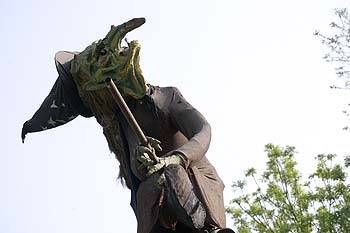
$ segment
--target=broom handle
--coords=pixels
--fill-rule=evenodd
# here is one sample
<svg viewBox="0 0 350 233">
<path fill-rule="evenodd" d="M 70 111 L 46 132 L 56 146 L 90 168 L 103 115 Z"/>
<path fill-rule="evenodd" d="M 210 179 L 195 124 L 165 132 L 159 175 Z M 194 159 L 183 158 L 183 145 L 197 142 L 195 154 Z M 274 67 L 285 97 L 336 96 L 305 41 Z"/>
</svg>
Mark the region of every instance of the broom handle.
<svg viewBox="0 0 350 233">
<path fill-rule="evenodd" d="M 111 78 L 107 78 L 105 81 L 107 85 L 107 87 L 111 94 L 113 98 L 122 112 L 124 116 L 127 120 L 130 126 L 143 146 L 150 147 L 149 143 L 147 139 L 129 108 L 120 93 L 116 86 Z M 153 154 L 149 156 L 151 157 L 151 159 L 155 162 L 159 162 L 159 158 L 154 154 Z"/>
</svg>

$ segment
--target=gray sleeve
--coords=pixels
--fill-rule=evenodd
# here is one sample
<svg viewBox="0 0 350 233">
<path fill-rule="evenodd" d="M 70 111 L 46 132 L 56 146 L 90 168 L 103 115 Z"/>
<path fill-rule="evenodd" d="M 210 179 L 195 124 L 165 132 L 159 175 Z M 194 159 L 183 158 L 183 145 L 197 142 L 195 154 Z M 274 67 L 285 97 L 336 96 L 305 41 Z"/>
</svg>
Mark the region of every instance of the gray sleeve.
<svg viewBox="0 0 350 233">
<path fill-rule="evenodd" d="M 211 129 L 209 124 L 206 120 L 202 114 L 189 104 L 186 100 L 182 95 L 179 90 L 175 88 L 170 106 L 170 115 L 172 122 L 176 128 L 180 131 L 186 136 L 189 141 L 182 146 L 176 149 L 174 152 L 179 152 L 186 159 L 187 166 L 193 161 L 200 160 L 205 154 L 208 150 L 211 138 Z"/>
</svg>

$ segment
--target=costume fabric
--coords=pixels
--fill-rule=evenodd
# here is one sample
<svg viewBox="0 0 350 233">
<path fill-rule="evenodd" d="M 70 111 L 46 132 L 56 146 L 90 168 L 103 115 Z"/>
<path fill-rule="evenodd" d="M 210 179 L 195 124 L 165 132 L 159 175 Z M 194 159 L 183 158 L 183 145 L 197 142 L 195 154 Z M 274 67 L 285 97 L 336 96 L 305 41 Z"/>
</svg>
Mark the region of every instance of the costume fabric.
<svg viewBox="0 0 350 233">
<path fill-rule="evenodd" d="M 149 85 L 149 91 L 142 99 L 128 99 L 127 104 L 146 135 L 160 140 L 163 150 L 158 157 L 180 154 L 185 159 L 185 168 L 178 173 L 185 174 L 178 177 L 179 182 L 183 179 L 189 180 L 193 187 L 193 191 L 206 211 L 205 226 L 225 227 L 225 212 L 223 198 L 224 185 L 214 168 L 205 155 L 209 147 L 211 135 L 210 126 L 202 114 L 189 104 L 176 87 L 160 87 Z M 117 108 L 111 110 L 113 114 L 113 120 L 109 121 L 97 114 L 90 102 L 84 99 L 80 100 L 77 94 L 77 88 L 73 81 L 64 86 L 59 80 L 55 85 L 62 93 L 70 93 L 73 89 L 74 95 L 68 95 L 70 103 L 79 103 L 81 105 L 69 104 L 72 116 L 82 115 L 88 117 L 94 115 L 103 128 L 110 148 L 116 155 L 120 163 L 121 175 L 125 180 L 127 185 L 131 190 L 131 205 L 137 218 L 138 224 L 137 233 L 159 233 L 160 225 L 159 220 L 164 210 L 160 202 L 164 190 L 155 185 L 162 172 L 158 172 L 146 178 L 146 171 L 138 169 L 140 164 L 135 157 L 135 150 L 139 143 L 134 133 L 123 116 Z M 49 107 L 41 107 L 30 121 L 23 126 L 22 137 L 28 132 L 44 130 L 37 127 L 50 120 L 49 110 L 55 95 L 51 92 L 48 99 L 42 104 Z M 55 57 L 56 65 L 59 69 L 60 79 L 67 79 L 71 78 L 69 71 L 70 64 L 74 54 L 63 52 Z M 69 121 L 61 121 L 62 124 L 52 125 L 54 127 L 64 124 Z M 118 129 L 111 132 L 110 127 Z M 38 115 L 46 116 L 38 119 Z M 113 141 L 117 137 L 117 144 Z"/>
</svg>

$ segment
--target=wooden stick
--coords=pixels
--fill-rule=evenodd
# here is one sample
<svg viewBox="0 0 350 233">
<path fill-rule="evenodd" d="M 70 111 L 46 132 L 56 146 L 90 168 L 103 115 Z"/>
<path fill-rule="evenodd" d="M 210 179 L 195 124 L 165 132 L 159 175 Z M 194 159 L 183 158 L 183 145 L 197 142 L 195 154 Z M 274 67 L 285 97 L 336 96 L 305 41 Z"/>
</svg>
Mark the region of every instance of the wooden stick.
<svg viewBox="0 0 350 233">
<path fill-rule="evenodd" d="M 122 112 L 124 116 L 127 120 L 130 126 L 136 135 L 141 144 L 141 145 L 146 146 L 150 148 L 149 142 L 144 134 L 136 120 L 120 93 L 116 86 L 111 78 L 107 78 L 105 81 L 110 92 L 113 98 Z M 154 162 L 158 162 L 159 158 L 154 154 L 154 156 L 152 153 L 151 158 Z"/>
</svg>

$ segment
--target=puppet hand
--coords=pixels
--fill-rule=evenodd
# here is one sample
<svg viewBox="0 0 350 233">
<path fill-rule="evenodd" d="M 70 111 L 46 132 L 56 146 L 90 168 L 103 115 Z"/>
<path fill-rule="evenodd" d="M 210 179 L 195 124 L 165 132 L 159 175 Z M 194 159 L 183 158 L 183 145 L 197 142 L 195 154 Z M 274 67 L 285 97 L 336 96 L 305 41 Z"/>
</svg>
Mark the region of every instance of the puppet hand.
<svg viewBox="0 0 350 233">
<path fill-rule="evenodd" d="M 163 150 L 162 149 L 160 145 L 161 143 L 160 141 L 154 138 L 146 136 L 147 140 L 151 147 L 155 149 L 155 150 L 159 152 Z"/>
<path fill-rule="evenodd" d="M 148 177 L 154 173 L 159 171 L 165 167 L 166 167 L 171 164 L 177 164 L 183 166 L 184 166 L 184 160 L 182 156 L 178 154 L 174 154 L 166 157 L 160 158 L 159 157 L 159 161 L 157 164 L 153 165 L 148 168 L 147 177 Z"/>
<path fill-rule="evenodd" d="M 161 142 L 159 140 L 149 137 L 147 137 L 150 147 L 144 146 L 137 146 L 136 149 L 135 153 L 137 161 L 138 161 L 142 164 L 137 168 L 139 169 L 146 168 L 154 164 L 154 162 L 151 158 L 151 157 L 156 155 L 156 151 L 161 151 L 162 149 L 160 145 Z"/>
<path fill-rule="evenodd" d="M 136 149 L 135 153 L 137 161 L 141 164 L 140 165 L 138 168 L 139 169 L 141 169 L 149 166 L 153 164 L 153 160 L 150 158 L 149 154 L 155 153 L 153 148 L 151 149 L 145 146 L 137 146 Z"/>
</svg>

